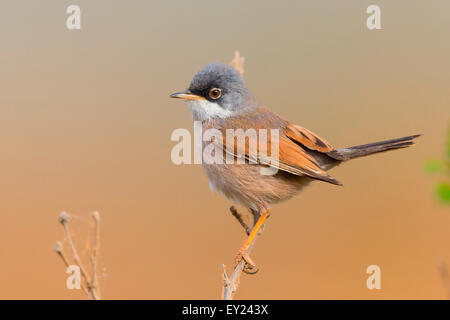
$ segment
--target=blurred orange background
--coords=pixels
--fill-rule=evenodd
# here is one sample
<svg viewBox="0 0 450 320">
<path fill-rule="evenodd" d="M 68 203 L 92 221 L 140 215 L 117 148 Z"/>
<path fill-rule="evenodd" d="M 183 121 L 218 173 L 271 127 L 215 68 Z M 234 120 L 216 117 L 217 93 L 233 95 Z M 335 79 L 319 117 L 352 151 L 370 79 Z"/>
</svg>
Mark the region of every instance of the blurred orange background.
<svg viewBox="0 0 450 320">
<path fill-rule="evenodd" d="M 423 132 L 416 147 L 356 160 L 333 170 L 331 174 L 344 184 L 344 188 L 318 182 L 288 202 L 275 206 L 262 236 L 258 240 L 251 256 L 262 270 L 254 276 L 243 275 L 236 299 L 411 299 L 448 298 L 437 268 L 441 260 L 450 264 L 450 212 L 433 198 L 432 187 L 437 178 L 423 173 L 423 161 L 443 154 L 449 117 L 450 55 L 450 1 L 376 1 L 381 8 L 382 31 L 366 29 L 366 9 L 373 1 L 198 1 L 194 2 L 138 1 L 40 1 L 6 0 L 2 2 L 0 37 L 0 144 L 1 148 L 0 211 L 0 299 L 84 299 L 82 292 L 66 289 L 65 268 L 52 249 L 55 242 L 65 238 L 56 216 L 62 211 L 72 213 L 75 239 L 83 255 L 87 252 L 85 238 L 90 222 L 89 213 L 97 209 L 102 216 L 100 261 L 102 298 L 110 299 L 215 299 L 221 296 L 221 263 L 231 268 L 234 256 L 244 239 L 244 232 L 228 211 L 229 201 L 211 192 L 200 165 L 174 165 L 170 159 L 172 130 L 182 127 L 192 131 L 192 119 L 184 103 L 167 98 L 170 93 L 186 89 L 194 73 L 211 61 L 230 61 L 236 48 L 246 58 L 245 81 L 260 102 L 286 118 L 319 134 L 338 148 Z M 82 30 L 66 30 L 66 9 L 71 3 L 81 6 Z M 366 267 L 373 264 L 381 267 L 381 290 L 366 289 Z"/>
</svg>

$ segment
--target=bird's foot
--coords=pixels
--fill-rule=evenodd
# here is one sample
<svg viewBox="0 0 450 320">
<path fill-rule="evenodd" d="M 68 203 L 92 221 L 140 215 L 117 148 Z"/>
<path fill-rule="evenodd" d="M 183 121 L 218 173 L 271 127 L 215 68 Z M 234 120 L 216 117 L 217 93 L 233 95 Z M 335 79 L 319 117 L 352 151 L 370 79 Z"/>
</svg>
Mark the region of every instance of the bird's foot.
<svg viewBox="0 0 450 320">
<path fill-rule="evenodd" d="M 235 265 L 239 264 L 242 260 L 246 263 L 245 264 L 243 271 L 244 272 L 248 274 L 254 274 L 258 272 L 259 270 L 256 266 L 252 259 L 249 257 L 248 252 L 248 248 L 247 248 L 242 247 L 239 251 L 235 258 Z"/>
</svg>

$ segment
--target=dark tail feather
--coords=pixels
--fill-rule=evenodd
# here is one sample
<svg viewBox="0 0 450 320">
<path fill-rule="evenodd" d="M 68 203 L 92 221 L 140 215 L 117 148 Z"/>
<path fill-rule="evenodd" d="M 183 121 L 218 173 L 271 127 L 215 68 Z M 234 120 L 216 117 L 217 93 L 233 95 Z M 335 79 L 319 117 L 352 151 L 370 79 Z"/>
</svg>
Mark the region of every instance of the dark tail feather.
<svg viewBox="0 0 450 320">
<path fill-rule="evenodd" d="M 332 151 L 327 153 L 327 155 L 337 160 L 343 161 L 358 157 L 369 155 L 375 153 L 387 151 L 389 150 L 407 147 L 414 145 L 414 139 L 420 136 L 420 135 L 415 135 L 394 139 L 377 142 L 363 145 L 355 146 L 348 148 L 336 149 Z"/>
</svg>

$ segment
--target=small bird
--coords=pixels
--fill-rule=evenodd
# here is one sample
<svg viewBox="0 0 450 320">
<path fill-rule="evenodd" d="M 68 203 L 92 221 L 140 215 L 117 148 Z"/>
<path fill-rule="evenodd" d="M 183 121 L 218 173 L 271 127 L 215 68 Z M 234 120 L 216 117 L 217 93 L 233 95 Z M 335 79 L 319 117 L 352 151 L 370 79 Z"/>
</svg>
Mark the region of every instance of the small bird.
<svg viewBox="0 0 450 320">
<path fill-rule="evenodd" d="M 250 154 L 249 147 L 241 150 L 247 159 L 256 159 L 256 163 L 228 163 L 224 160 L 222 164 L 214 163 L 202 163 L 211 187 L 232 201 L 249 209 L 254 217 L 254 225 L 247 239 L 236 256 L 236 263 L 243 259 L 249 269 L 255 268 L 255 264 L 249 256 L 248 251 L 250 245 L 268 216 L 271 205 L 291 198 L 312 181 L 322 181 L 336 185 L 342 185 L 325 171 L 348 160 L 384 151 L 412 146 L 414 139 L 421 135 L 415 135 L 345 148 L 335 148 L 322 138 L 311 131 L 284 119 L 272 112 L 260 106 L 245 85 L 241 73 L 231 65 L 217 62 L 207 65 L 194 76 L 187 91 L 170 94 L 171 98 L 185 99 L 195 121 L 201 121 L 204 133 L 207 129 L 215 128 L 225 135 L 227 129 L 256 129 L 279 129 L 277 173 L 270 175 L 262 175 L 260 168 L 268 166 L 255 154 Z M 227 153 L 239 158 L 238 150 L 222 142 L 223 156 Z"/>
</svg>

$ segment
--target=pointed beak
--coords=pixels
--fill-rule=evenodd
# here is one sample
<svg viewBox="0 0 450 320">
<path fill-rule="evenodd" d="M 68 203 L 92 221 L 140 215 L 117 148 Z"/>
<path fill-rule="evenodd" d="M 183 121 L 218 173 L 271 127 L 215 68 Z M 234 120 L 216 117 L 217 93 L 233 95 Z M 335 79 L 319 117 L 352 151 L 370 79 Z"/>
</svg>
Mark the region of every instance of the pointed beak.
<svg viewBox="0 0 450 320">
<path fill-rule="evenodd" d="M 205 99 L 204 97 L 194 94 L 188 90 L 185 90 L 187 91 L 174 93 L 170 95 L 171 98 L 175 98 L 187 100 L 196 100 Z"/>
</svg>

